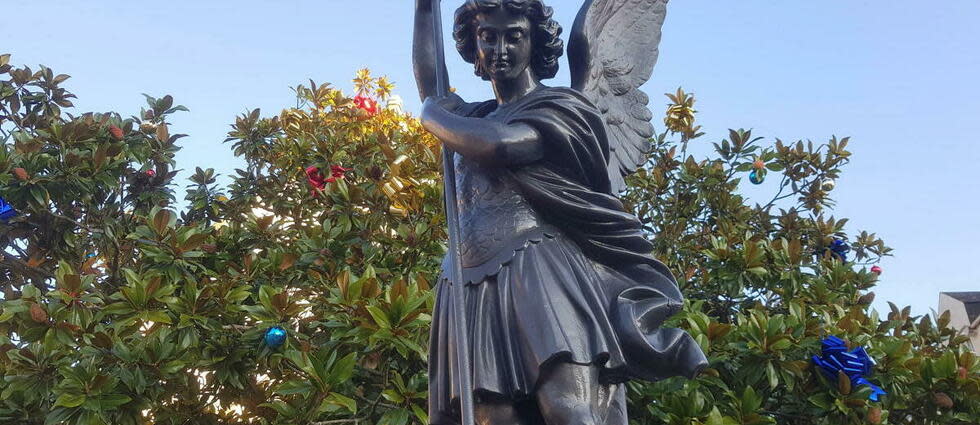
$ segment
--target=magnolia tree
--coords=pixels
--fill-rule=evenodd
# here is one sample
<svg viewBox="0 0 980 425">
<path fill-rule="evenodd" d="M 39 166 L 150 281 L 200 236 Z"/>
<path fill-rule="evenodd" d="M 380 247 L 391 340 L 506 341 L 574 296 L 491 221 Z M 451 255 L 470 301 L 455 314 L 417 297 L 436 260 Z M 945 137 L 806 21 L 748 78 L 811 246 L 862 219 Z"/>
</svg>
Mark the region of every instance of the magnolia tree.
<svg viewBox="0 0 980 425">
<path fill-rule="evenodd" d="M 269 117 L 256 110 L 237 118 L 226 140 L 246 165 L 222 188 L 214 171 L 197 169 L 184 193 L 184 208 L 176 208 L 173 156 L 177 149 L 166 118 L 183 109 L 168 96 L 152 98 L 138 115 L 65 113 L 73 96 L 59 86 L 68 76 L 9 66 L 7 54 L 0 58 L 0 195 L 14 210 L 1 214 L 0 314 L 0 422 L 24 424 L 426 424 L 426 341 L 434 282 L 445 246 L 438 144 L 392 99 L 390 82 L 359 72 L 352 93 L 314 82 L 295 88 L 301 105 Z M 646 225 L 658 255 L 674 270 L 690 303 L 672 324 L 688 329 L 710 356 L 711 366 L 699 379 L 630 384 L 630 415 L 635 423 L 700 424 L 973 424 L 980 420 L 980 363 L 945 325 L 894 307 L 884 317 L 868 309 L 881 271 L 867 268 L 890 250 L 871 233 L 845 234 L 845 220 L 830 217 L 832 183 L 848 160 L 847 138 L 821 144 L 768 142 L 742 130 L 732 131 L 706 159 L 689 156 L 687 146 L 706 143 L 694 121 L 694 98 L 682 92 L 671 95 L 664 134 L 654 139 L 649 165 L 630 178 L 624 198 Z M 772 189 L 772 201 L 756 206 L 737 193 L 744 179 Z M 860 367 L 834 367 L 834 358 L 855 361 Z"/>
</svg>

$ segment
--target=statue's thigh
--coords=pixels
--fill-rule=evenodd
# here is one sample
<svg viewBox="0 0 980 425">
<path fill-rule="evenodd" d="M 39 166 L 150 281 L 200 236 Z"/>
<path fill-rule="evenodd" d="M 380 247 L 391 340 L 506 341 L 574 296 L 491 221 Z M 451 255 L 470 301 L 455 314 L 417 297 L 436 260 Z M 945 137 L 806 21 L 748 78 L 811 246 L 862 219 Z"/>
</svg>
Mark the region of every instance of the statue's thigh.
<svg viewBox="0 0 980 425">
<path fill-rule="evenodd" d="M 601 409 L 605 420 L 601 423 L 604 425 L 627 425 L 628 423 L 626 392 L 626 383 L 618 384 L 604 386 L 605 391 L 600 400 Z"/>
<path fill-rule="evenodd" d="M 580 365 L 568 363 L 560 363 L 551 366 L 539 384 L 536 396 L 541 415 L 547 425 L 626 425 L 625 394 L 623 385 L 603 385 L 598 381 L 599 369 L 591 365 Z"/>
<path fill-rule="evenodd" d="M 518 407 L 508 401 L 495 402 L 491 401 L 481 401 L 476 403 L 474 415 L 477 425 L 536 425 L 539 423 L 528 419 L 528 414 Z"/>
</svg>

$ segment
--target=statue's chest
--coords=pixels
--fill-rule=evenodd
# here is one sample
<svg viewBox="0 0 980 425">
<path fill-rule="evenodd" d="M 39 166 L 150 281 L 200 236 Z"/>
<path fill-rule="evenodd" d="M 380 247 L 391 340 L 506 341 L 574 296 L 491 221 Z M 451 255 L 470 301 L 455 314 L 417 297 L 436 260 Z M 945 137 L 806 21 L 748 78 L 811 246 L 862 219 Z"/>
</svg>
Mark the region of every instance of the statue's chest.
<svg viewBox="0 0 980 425">
<path fill-rule="evenodd" d="M 518 191 L 511 177 L 503 169 L 483 166 L 456 155 L 455 163 L 460 232 L 460 246 L 461 262 L 463 267 L 472 267 L 480 265 L 494 257 L 501 249 L 513 249 L 512 245 L 524 243 L 523 236 L 539 227 L 541 221 L 539 217 Z"/>
</svg>

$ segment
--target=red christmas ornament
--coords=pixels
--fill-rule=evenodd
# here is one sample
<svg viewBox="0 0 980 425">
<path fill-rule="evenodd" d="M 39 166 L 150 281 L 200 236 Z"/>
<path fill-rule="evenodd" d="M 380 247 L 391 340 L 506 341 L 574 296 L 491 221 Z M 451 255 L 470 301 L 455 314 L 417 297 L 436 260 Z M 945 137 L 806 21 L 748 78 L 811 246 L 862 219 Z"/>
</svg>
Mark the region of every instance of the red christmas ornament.
<svg viewBox="0 0 980 425">
<path fill-rule="evenodd" d="M 156 173 L 155 174 L 155 170 L 150 169 L 145 172 L 146 175 L 150 177 L 154 177 Z"/>
<path fill-rule="evenodd" d="M 319 168 L 314 166 L 309 166 L 305 171 L 307 178 L 307 182 L 316 189 L 321 190 L 325 188 L 327 181 L 320 172 Z M 314 193 L 315 196 L 315 190 Z"/>
<path fill-rule="evenodd" d="M 879 275 L 882 273 L 883 269 L 879 266 L 876 265 L 871 268 L 871 272 L 877 275 Z"/>
<path fill-rule="evenodd" d="M 331 165 L 331 177 L 326 179 L 327 182 L 333 182 L 337 179 L 342 179 L 345 177 L 345 173 L 352 170 L 351 168 L 347 168 L 337 165 Z"/>
<path fill-rule="evenodd" d="M 339 179 L 345 178 L 345 173 L 352 170 L 351 168 L 347 168 L 337 165 L 331 165 L 331 177 L 324 177 L 319 168 L 314 166 L 307 167 L 305 171 L 307 178 L 307 182 L 316 189 L 321 190 L 325 188 L 327 183 L 332 183 Z M 317 197 L 316 190 L 312 190 L 312 194 Z"/>
<path fill-rule="evenodd" d="M 110 133 L 114 139 L 119 140 L 123 140 L 124 136 L 123 130 L 120 128 L 114 125 L 110 125 L 109 130 Z"/>
<path fill-rule="evenodd" d="M 367 112 L 371 115 L 375 115 L 378 111 L 378 103 L 374 99 L 360 95 L 356 95 L 353 100 L 355 105 L 359 108 Z"/>
</svg>

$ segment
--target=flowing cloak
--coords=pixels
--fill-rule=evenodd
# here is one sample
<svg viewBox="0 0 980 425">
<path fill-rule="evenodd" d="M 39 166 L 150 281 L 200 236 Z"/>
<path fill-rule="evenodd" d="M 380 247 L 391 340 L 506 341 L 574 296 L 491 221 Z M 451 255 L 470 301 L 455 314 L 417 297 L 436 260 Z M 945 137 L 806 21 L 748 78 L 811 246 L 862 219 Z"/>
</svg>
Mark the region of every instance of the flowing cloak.
<svg viewBox="0 0 980 425">
<path fill-rule="evenodd" d="M 569 88 L 541 88 L 499 109 L 495 101 L 466 105 L 455 113 L 510 123 L 525 123 L 537 130 L 544 145 L 544 158 L 529 164 L 493 170 L 543 220 L 539 230 L 503 244 L 498 255 L 478 267 L 464 268 L 464 313 L 468 317 L 474 388 L 478 395 L 495 395 L 517 400 L 531 396 L 545 367 L 556 361 L 599 366 L 601 381 L 614 384 L 634 378 L 655 381 L 674 376 L 695 377 L 708 363 L 696 342 L 681 329 L 659 327 L 663 321 L 680 310 L 684 300 L 670 271 L 652 256 L 653 245 L 644 237 L 640 221 L 612 193 L 606 165 L 610 153 L 604 120 L 598 109 L 579 92 Z M 456 404 L 455 349 L 452 335 L 451 290 L 461 285 L 447 285 L 446 262 L 438 290 L 430 344 L 430 417 L 446 413 Z"/>
</svg>

